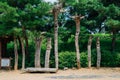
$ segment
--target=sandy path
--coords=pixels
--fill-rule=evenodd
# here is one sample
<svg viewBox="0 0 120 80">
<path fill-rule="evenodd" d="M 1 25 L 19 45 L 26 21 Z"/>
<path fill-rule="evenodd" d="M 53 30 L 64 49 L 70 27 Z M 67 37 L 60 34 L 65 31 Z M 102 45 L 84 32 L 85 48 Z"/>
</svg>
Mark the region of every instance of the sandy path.
<svg viewBox="0 0 120 80">
<path fill-rule="evenodd" d="M 79 70 L 64 70 L 66 71 L 60 70 L 56 73 L 23 73 L 20 71 L 0 71 L 0 80 L 120 80 L 120 68 L 102 68 L 98 70 L 94 68 L 90 69 L 83 68 Z"/>
</svg>

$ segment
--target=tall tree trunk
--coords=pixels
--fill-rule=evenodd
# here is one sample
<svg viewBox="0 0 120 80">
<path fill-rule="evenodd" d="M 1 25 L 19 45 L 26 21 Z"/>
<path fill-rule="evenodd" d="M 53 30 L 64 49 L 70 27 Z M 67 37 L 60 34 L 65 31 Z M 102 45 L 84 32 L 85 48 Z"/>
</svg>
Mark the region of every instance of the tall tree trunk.
<svg viewBox="0 0 120 80">
<path fill-rule="evenodd" d="M 55 5 L 52 11 L 52 12 L 54 16 L 54 48 L 55 58 L 55 62 L 56 66 L 55 64 L 56 69 L 58 69 L 59 62 L 58 61 L 58 26 L 59 28 L 58 23 L 58 16 L 61 11 L 60 11 L 63 5 L 64 4 L 59 4 Z"/>
<path fill-rule="evenodd" d="M 28 44 L 29 46 L 28 41 L 28 39 L 26 35 L 25 37 L 25 41 L 26 45 L 25 48 L 25 52 L 27 56 L 28 62 L 30 62 L 30 58 L 28 50 Z"/>
<path fill-rule="evenodd" d="M 14 70 L 18 70 L 18 57 L 17 44 L 17 40 L 15 36 L 14 39 L 14 49 L 15 59 Z"/>
<path fill-rule="evenodd" d="M 49 38 L 51 37 L 47 38 L 47 47 L 45 59 L 45 68 L 49 68 L 50 67 L 49 64 L 50 55 L 51 49 L 52 48 L 51 45 L 51 38 Z"/>
<path fill-rule="evenodd" d="M 112 43 L 111 48 L 111 52 L 114 52 L 115 48 L 116 38 L 116 32 L 117 31 L 113 30 Z"/>
<path fill-rule="evenodd" d="M 42 37 L 38 38 L 36 38 L 35 41 L 36 48 L 35 55 L 35 67 L 37 68 L 41 67 L 40 62 L 40 57 L 41 49 L 42 41 Z"/>
<path fill-rule="evenodd" d="M 5 39 L 4 38 L 2 42 L 4 43 L 1 43 L 5 45 L 2 45 L 2 57 L 6 57 L 7 52 L 6 54 L 7 48 L 7 43 Z"/>
<path fill-rule="evenodd" d="M 22 25 L 22 29 L 24 36 L 26 45 L 25 48 L 25 52 L 27 56 L 28 62 L 30 62 L 30 60 L 28 52 L 28 39 L 26 33 L 25 27 L 23 26 Z"/>
<path fill-rule="evenodd" d="M 88 68 L 91 68 L 91 49 L 92 39 L 92 35 L 89 36 L 88 44 L 87 49 L 88 47 Z"/>
<path fill-rule="evenodd" d="M 20 45 L 19 48 L 20 46 L 20 51 L 22 51 L 22 49 L 20 37 L 18 37 L 19 45 Z"/>
<path fill-rule="evenodd" d="M 101 60 L 101 56 L 100 45 L 100 41 L 98 36 L 97 38 L 96 44 L 97 54 L 97 68 L 100 68 Z"/>
<path fill-rule="evenodd" d="M 0 40 L 0 70 L 1 68 L 1 61 L 2 55 L 1 57 L 2 53 L 2 44 Z"/>
<path fill-rule="evenodd" d="M 55 66 L 58 70 L 58 63 L 59 65 L 58 60 L 58 23 L 57 16 L 58 18 L 58 14 L 57 11 L 54 15 L 54 48 L 55 58 L 55 62 L 56 66 Z"/>
<path fill-rule="evenodd" d="M 22 57 L 23 55 L 22 60 L 22 70 L 26 69 L 25 68 L 25 53 L 24 42 L 23 38 L 20 38 L 22 50 Z"/>
<path fill-rule="evenodd" d="M 76 28 L 75 41 L 76 52 L 77 62 L 77 67 L 79 70 L 81 66 L 80 63 L 80 56 L 79 43 L 79 39 L 80 27 L 80 19 L 78 18 L 75 19 L 76 24 Z"/>
</svg>

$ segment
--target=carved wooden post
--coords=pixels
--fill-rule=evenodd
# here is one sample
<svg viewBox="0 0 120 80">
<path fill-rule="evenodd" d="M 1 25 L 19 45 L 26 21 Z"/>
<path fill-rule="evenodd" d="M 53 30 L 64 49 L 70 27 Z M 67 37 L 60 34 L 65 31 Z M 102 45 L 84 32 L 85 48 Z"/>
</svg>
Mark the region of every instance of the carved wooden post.
<svg viewBox="0 0 120 80">
<path fill-rule="evenodd" d="M 91 49 L 92 39 L 92 35 L 90 35 L 88 42 L 88 47 L 87 45 L 88 51 L 88 68 L 91 68 Z"/>
<path fill-rule="evenodd" d="M 96 42 L 97 55 L 97 68 L 99 69 L 100 68 L 101 60 L 101 56 L 100 45 L 100 41 L 98 36 Z"/>
<path fill-rule="evenodd" d="M 81 66 L 80 65 L 80 56 L 79 43 L 79 39 L 80 27 L 80 20 L 83 18 L 85 17 L 80 15 L 75 14 L 77 15 L 70 17 L 73 18 L 75 20 L 76 26 L 75 41 L 76 52 L 77 62 L 77 67 L 79 70 Z"/>
<path fill-rule="evenodd" d="M 59 28 L 58 23 L 58 16 L 60 12 L 60 10 L 62 7 L 62 5 L 60 4 L 56 4 L 58 5 L 55 5 L 52 11 L 54 18 L 54 47 L 55 59 L 55 63 L 56 65 L 55 66 L 58 70 L 58 63 L 59 65 L 58 60 L 58 26 Z"/>
</svg>

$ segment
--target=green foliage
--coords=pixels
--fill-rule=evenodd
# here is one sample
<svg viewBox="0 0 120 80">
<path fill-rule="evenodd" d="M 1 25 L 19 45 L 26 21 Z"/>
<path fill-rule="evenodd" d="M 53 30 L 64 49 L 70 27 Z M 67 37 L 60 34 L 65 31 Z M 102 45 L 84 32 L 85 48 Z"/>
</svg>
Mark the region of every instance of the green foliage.
<svg viewBox="0 0 120 80">
<path fill-rule="evenodd" d="M 41 29 L 38 27 L 44 27 L 47 22 L 47 18 L 46 20 L 45 17 L 49 12 L 51 8 L 51 5 L 45 2 L 42 2 L 36 5 L 27 4 L 25 7 L 24 11 L 22 12 L 20 12 L 22 19 L 23 22 L 22 23 L 27 26 L 27 28 L 31 30 L 35 30 L 36 28 L 36 30 Z"/>
<path fill-rule="evenodd" d="M 120 55 L 119 57 L 120 54 L 118 53 L 112 53 L 112 55 L 110 51 L 103 50 L 102 53 L 101 57 L 102 57 L 101 61 L 101 65 L 105 67 L 114 67 L 119 66 L 120 62 L 119 63 L 120 59 Z"/>
<path fill-rule="evenodd" d="M 71 68 L 76 66 L 76 61 L 75 52 L 71 52 L 65 51 L 67 52 L 63 52 L 59 53 L 59 67 L 62 68 L 67 67 Z"/>
<path fill-rule="evenodd" d="M 14 22 L 16 22 L 18 20 L 15 18 L 19 16 L 16 11 L 17 9 L 9 6 L 7 3 L 4 3 L 0 2 L 0 14 L 1 12 L 0 17 L 0 22 L 4 22 L 4 23 L 9 21 Z"/>
<path fill-rule="evenodd" d="M 104 38 L 108 38 L 112 35 L 108 34 L 100 33 L 95 33 L 97 34 L 93 34 L 93 36 L 94 38 L 99 37 L 102 39 Z"/>
<path fill-rule="evenodd" d="M 120 28 L 120 5 L 119 0 L 58 0 L 62 2 L 63 2 L 63 8 L 68 11 L 64 13 L 62 13 L 58 18 L 58 24 L 63 26 L 59 28 L 59 35 L 58 39 L 59 47 L 59 60 L 60 64 L 59 66 L 60 68 L 69 67 L 69 68 L 76 67 L 76 63 L 75 42 L 74 43 L 75 36 L 75 22 L 69 18 L 72 16 L 76 13 L 80 14 L 86 17 L 81 21 L 80 32 L 80 37 L 79 41 L 81 56 L 81 66 L 83 67 L 87 67 L 87 48 L 88 38 L 90 34 L 88 33 L 94 33 L 93 35 L 92 50 L 92 66 L 96 66 L 96 58 L 97 60 L 96 51 L 96 37 L 100 37 L 101 47 L 102 60 L 101 65 L 104 67 L 116 67 L 120 66 L 120 46 L 119 48 L 120 40 L 120 36 L 118 32 L 119 32 Z M 53 5 L 47 3 L 42 0 L 0 0 L 0 37 L 5 36 L 13 36 L 13 35 L 21 37 L 24 35 L 22 30 L 23 26 L 25 27 L 25 31 L 27 35 L 29 44 L 28 49 L 30 61 L 30 63 L 27 57 L 26 61 L 26 66 L 29 67 L 33 67 L 34 65 L 34 61 L 35 47 L 34 38 L 44 36 L 49 37 L 53 37 L 53 18 L 51 18 L 51 16 L 49 12 L 52 10 Z M 112 37 L 110 32 L 114 30 L 113 29 L 116 31 L 116 47 L 115 51 L 111 54 L 111 47 Z M 44 65 L 46 47 L 46 40 L 45 38 L 42 45 L 41 54 L 41 62 L 42 68 Z M 7 46 L 7 57 L 12 56 L 10 57 L 14 58 L 14 51 L 13 42 L 9 42 Z M 51 55 L 50 66 L 53 67 L 55 66 L 54 53 L 54 48 L 52 48 Z M 21 53 L 20 46 L 19 49 L 19 69 L 21 66 L 22 55 Z M 101 29 L 105 29 L 104 34 L 100 32 L 103 30 Z M 44 35 L 41 33 L 45 32 L 45 34 Z M 53 45 L 53 40 L 52 42 L 52 47 Z M 21 22 L 21 25 L 18 23 Z"/>
<path fill-rule="evenodd" d="M 112 4 L 108 6 L 106 12 L 108 17 L 115 19 L 119 19 L 118 18 L 120 15 L 120 7 L 118 7 L 113 4 Z"/>
<path fill-rule="evenodd" d="M 16 23 L 17 25 L 17 20 L 19 19 L 17 19 L 19 15 L 18 16 L 17 9 L 15 8 L 10 6 L 6 3 L 0 2 L 0 34 L 3 35 L 11 35 L 12 33 L 12 29 L 13 27 L 17 27 Z"/>
<path fill-rule="evenodd" d="M 109 6 L 111 4 L 115 4 L 115 5 L 120 7 L 120 5 L 119 0 L 100 0 L 105 6 Z"/>
<path fill-rule="evenodd" d="M 81 66 L 83 67 L 87 67 L 88 61 L 87 62 L 88 57 L 86 52 L 81 52 L 80 55 Z"/>
<path fill-rule="evenodd" d="M 67 51 L 59 53 L 59 67 L 63 69 L 65 67 L 71 68 L 76 67 L 76 53 L 74 52 L 70 52 Z M 81 54 L 81 66 L 83 67 L 87 67 L 87 53 L 83 52 Z"/>
<path fill-rule="evenodd" d="M 60 0 L 58 1 L 66 5 L 63 6 L 66 6 L 71 5 L 69 6 L 74 5 L 79 2 L 78 1 L 78 0 Z"/>
<path fill-rule="evenodd" d="M 15 7 L 22 9 L 24 9 L 24 8 L 26 4 L 30 4 L 35 5 L 43 1 L 44 0 L 1 0 L 1 2 L 7 2 L 10 6 Z"/>
<path fill-rule="evenodd" d="M 92 49 L 91 54 L 91 64 L 92 66 L 96 66 L 97 59 L 97 55 L 96 52 L 97 54 L 96 49 Z"/>
<path fill-rule="evenodd" d="M 105 24 L 111 29 L 118 29 L 119 31 L 120 27 L 120 21 L 118 20 L 108 19 Z"/>
</svg>

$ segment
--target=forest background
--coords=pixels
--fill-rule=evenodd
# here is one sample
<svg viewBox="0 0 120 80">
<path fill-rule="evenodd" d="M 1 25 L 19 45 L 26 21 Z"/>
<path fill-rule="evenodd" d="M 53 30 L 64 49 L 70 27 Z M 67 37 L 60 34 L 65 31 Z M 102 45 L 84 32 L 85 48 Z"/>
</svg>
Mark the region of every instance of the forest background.
<svg viewBox="0 0 120 80">
<path fill-rule="evenodd" d="M 82 67 L 87 67 L 88 65 L 88 51 L 87 47 L 89 42 L 90 37 L 92 37 L 91 50 L 91 64 L 94 68 L 96 65 L 97 57 L 96 44 L 96 40 L 99 36 L 100 41 L 101 61 L 101 66 L 104 67 L 120 67 L 120 14 L 120 1 L 118 0 L 60 0 L 63 4 L 62 3 L 62 8 L 66 11 L 62 13 L 59 13 L 58 18 L 58 22 L 59 26 L 58 31 L 58 41 L 59 63 L 59 68 L 63 68 L 66 67 L 70 68 L 77 67 L 76 59 L 75 40 L 76 25 L 74 20 L 70 17 L 75 15 L 76 14 L 84 16 L 84 19 L 80 20 L 80 32 L 79 39 L 80 59 L 80 63 Z M 55 63 L 54 44 L 54 17 L 51 13 L 52 7 L 53 9 L 54 4 L 48 3 L 41 0 L 0 0 L 0 35 L 1 37 L 10 36 L 14 39 L 16 39 L 18 48 L 18 56 L 19 54 L 18 61 L 18 67 L 21 68 L 22 66 L 22 53 L 21 42 L 24 42 L 25 48 L 26 57 L 25 60 L 25 66 L 28 67 L 32 67 L 34 66 L 34 62 L 36 49 L 37 39 L 42 37 L 43 39 L 41 47 L 41 56 L 40 54 L 41 64 L 40 62 L 41 67 L 44 67 L 45 61 L 45 55 L 47 42 L 47 38 L 50 37 L 52 38 L 52 45 L 50 57 L 50 67 L 55 67 Z M 13 40 L 7 44 L 6 55 L 3 55 L 3 57 L 11 57 L 13 58 L 12 63 L 13 66 L 14 64 L 14 44 Z"/>
</svg>

